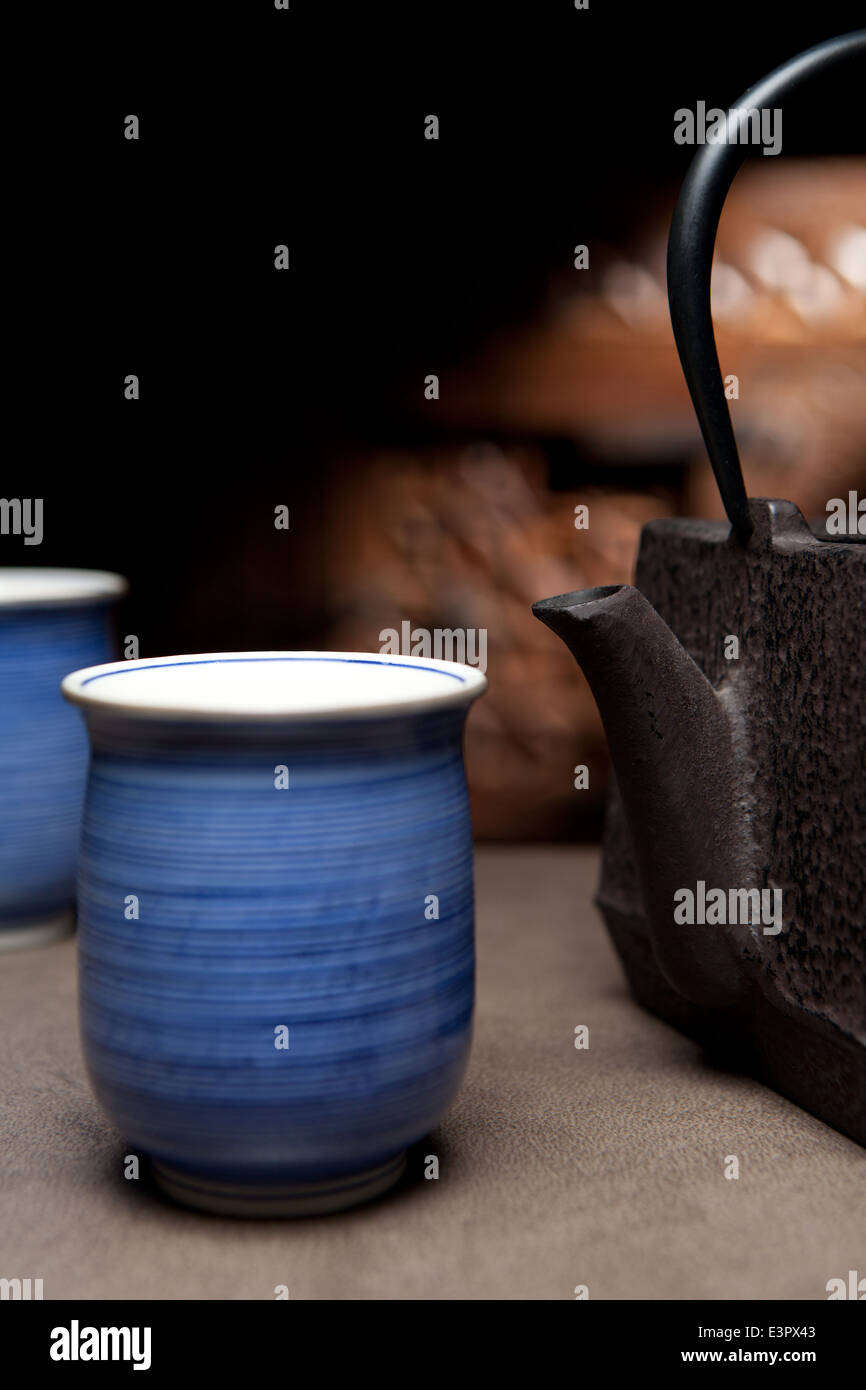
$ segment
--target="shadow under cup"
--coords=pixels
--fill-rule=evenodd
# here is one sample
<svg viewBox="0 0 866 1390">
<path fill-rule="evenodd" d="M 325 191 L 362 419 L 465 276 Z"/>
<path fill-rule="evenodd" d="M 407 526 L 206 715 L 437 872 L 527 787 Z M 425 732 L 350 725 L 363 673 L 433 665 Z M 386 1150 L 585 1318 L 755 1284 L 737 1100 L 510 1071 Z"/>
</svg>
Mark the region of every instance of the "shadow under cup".
<svg viewBox="0 0 866 1390">
<path fill-rule="evenodd" d="M 126 589 L 126 580 L 109 572 L 32 568 L 0 568 L 0 951 L 42 944 L 72 931 L 80 818 L 88 760 L 87 738 L 75 713 L 63 701 L 59 688 L 62 677 L 83 663 L 106 661 L 117 654 L 112 625 L 112 605 Z"/>
<path fill-rule="evenodd" d="M 65 696 L 83 706 L 92 745 L 79 877 L 80 1002 L 85 1055 L 96 1094 L 123 1136 L 150 1156 L 159 1186 L 187 1205 L 238 1215 L 293 1215 L 344 1208 L 376 1196 L 400 1178 L 407 1149 L 439 1122 L 458 1088 L 468 1056 L 474 996 L 474 920 L 472 838 L 461 739 L 468 706 L 487 686 L 480 672 L 451 663 L 367 653 L 232 653 L 135 661 L 77 673 L 62 683 Z"/>
</svg>

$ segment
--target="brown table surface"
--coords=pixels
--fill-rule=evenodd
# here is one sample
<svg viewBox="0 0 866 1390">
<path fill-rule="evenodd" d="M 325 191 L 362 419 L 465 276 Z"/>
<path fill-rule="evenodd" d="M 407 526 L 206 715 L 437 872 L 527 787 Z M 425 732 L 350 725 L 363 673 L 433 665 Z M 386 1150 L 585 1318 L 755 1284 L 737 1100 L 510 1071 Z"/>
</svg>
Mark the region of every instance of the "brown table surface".
<svg viewBox="0 0 866 1390">
<path fill-rule="evenodd" d="M 123 1179 L 123 1156 L 129 1148 L 104 1119 L 87 1086 L 77 1035 L 73 941 L 0 958 L 0 1277 L 43 1278 L 45 1298 L 272 1299 L 276 1285 L 288 1285 L 291 1299 L 574 1299 L 575 1285 L 587 1285 L 590 1298 L 826 1298 L 826 1281 L 866 1268 L 866 1151 L 756 1082 L 708 1068 L 698 1047 L 634 1005 L 591 900 L 598 868 L 594 850 L 553 847 L 494 847 L 477 853 L 478 1005 L 472 1057 L 460 1095 L 441 1127 L 412 1154 L 413 1175 L 392 1194 L 366 1207 L 333 1216 L 290 1222 L 244 1222 L 188 1212 L 157 1195 L 148 1182 Z M 440 1157 L 439 1181 L 422 1178 L 426 1153 Z M 574 1049 L 574 1029 L 589 1026 L 589 1050 Z M 723 1176 L 728 1154 L 739 1157 L 739 1180 Z"/>
</svg>

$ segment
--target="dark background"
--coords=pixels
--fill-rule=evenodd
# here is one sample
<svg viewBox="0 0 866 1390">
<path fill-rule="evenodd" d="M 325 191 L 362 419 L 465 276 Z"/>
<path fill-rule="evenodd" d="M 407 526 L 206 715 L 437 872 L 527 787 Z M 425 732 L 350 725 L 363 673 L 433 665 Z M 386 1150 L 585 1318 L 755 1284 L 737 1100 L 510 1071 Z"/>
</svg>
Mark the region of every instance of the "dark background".
<svg viewBox="0 0 866 1390">
<path fill-rule="evenodd" d="M 569 265 L 574 241 L 616 240 L 661 187 L 679 185 L 692 151 L 673 144 L 673 111 L 698 99 L 725 105 L 783 58 L 862 21 L 862 5 L 625 6 L 594 0 L 586 13 L 566 1 L 534 6 L 332 4 L 294 0 L 288 13 L 262 1 L 191 14 L 184 29 L 174 7 L 114 6 L 109 30 L 77 33 L 86 61 L 69 72 L 66 99 L 52 102 L 36 82 L 18 126 L 30 140 L 16 152 L 33 181 L 14 221 L 26 303 L 6 381 L 23 440 L 6 468 L 4 495 L 44 496 L 46 535 L 38 552 L 4 536 L 2 562 L 117 568 L 132 581 L 124 627 L 141 635 L 142 653 L 315 642 L 317 571 L 320 481 L 337 444 L 425 437 L 432 414 L 405 408 L 405 390 L 435 364 L 444 373 L 504 325 L 528 316 L 552 267 Z M 863 150 L 863 83 L 852 79 L 814 85 L 814 101 L 785 112 L 785 155 Z M 285 575 L 285 607 L 251 615 L 235 602 L 231 545 L 241 519 L 279 502 L 292 507 L 292 540 L 263 528 L 259 561 L 270 558 Z M 126 403 L 121 388 L 128 371 L 141 375 L 142 399 Z M 123 139 L 123 117 L 134 111 L 143 125 L 139 143 Z M 290 244 L 291 271 L 273 271 L 273 246 Z M 423 139 L 424 115 L 440 116 L 441 140 Z M 199 582 L 207 586 L 208 604 L 194 601 Z"/>
<path fill-rule="evenodd" d="M 2 495 L 44 498 L 45 541 L 37 550 L 16 537 L 0 537 L 0 563 L 93 567 L 120 571 L 131 581 L 119 631 L 139 636 L 141 656 L 212 650 L 336 647 L 351 625 L 352 562 L 334 579 L 334 549 L 344 545 L 352 485 L 365 489 L 369 459 L 407 456 L 420 474 L 447 451 L 498 440 L 496 424 L 474 428 L 423 400 L 423 377 L 435 370 L 445 398 L 460 384 L 471 401 L 474 364 L 509 331 L 537 323 L 551 282 L 571 276 L 574 244 L 628 248 L 651 213 L 665 221 L 694 150 L 673 142 L 674 111 L 699 101 L 726 108 L 770 69 L 810 45 L 863 24 L 862 4 L 623 5 L 594 0 L 584 13 L 568 1 L 516 6 L 438 3 L 429 7 L 294 0 L 288 13 L 249 0 L 220 8 L 133 4 L 71 17 L 70 62 L 56 85 L 33 54 L 21 55 L 24 95 L 13 114 L 10 167 L 22 191 L 13 204 L 12 286 L 23 292 L 6 373 L 14 449 L 4 468 Z M 498 668 L 473 726 L 488 742 L 469 774 L 482 835 L 598 833 L 604 745 L 591 699 L 565 652 L 539 647 L 537 670 L 500 625 Z M 596 485 L 643 496 L 645 508 L 621 513 L 632 546 L 644 519 L 673 508 L 688 453 L 702 468 L 697 425 L 692 441 L 641 459 L 637 483 L 626 458 L 599 460 L 553 429 L 530 441 L 550 488 L 576 495 Z M 865 76 L 851 65 L 785 106 L 783 156 L 756 164 L 866 152 Z M 603 543 L 594 560 L 600 577 L 560 584 L 533 579 L 549 544 L 541 531 L 511 603 L 521 613 L 546 593 L 629 576 L 613 572 Z M 593 797 L 572 796 L 569 769 L 577 759 L 593 765 Z M 375 595 L 359 599 L 363 632 L 379 629 Z M 291 270 L 274 270 L 274 245 L 289 244 Z M 290 532 L 273 529 L 275 505 L 291 508 Z M 141 400 L 124 400 L 126 374 L 140 376 Z M 141 140 L 124 139 L 124 116 L 140 118 Z M 440 117 L 439 141 L 423 138 L 428 113 Z M 398 611 L 435 623 L 401 597 Z M 506 747 L 516 756 L 511 773 L 499 775 Z M 546 709 L 547 726 L 533 726 L 533 706 Z M 616 401 L 620 371 L 615 362 L 608 384 Z M 486 576 L 488 597 L 497 589 L 495 565 Z M 461 623 L 443 599 L 442 622 Z M 604 524 L 617 530 L 616 504 Z"/>
</svg>

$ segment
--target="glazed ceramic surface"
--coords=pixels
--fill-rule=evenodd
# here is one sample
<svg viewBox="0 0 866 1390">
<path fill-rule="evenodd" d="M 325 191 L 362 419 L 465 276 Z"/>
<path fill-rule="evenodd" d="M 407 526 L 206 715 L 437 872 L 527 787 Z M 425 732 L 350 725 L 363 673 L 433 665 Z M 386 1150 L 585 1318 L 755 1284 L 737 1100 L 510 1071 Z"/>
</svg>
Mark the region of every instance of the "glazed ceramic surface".
<svg viewBox="0 0 866 1390">
<path fill-rule="evenodd" d="M 85 662 L 105 661 L 116 653 L 111 627 L 111 605 L 127 586 L 119 576 L 93 571 L 36 568 L 0 569 L 0 950 L 38 944 L 72 929 L 79 826 L 88 758 L 87 740 L 79 718 L 62 700 L 58 686 L 63 675 Z"/>
<path fill-rule="evenodd" d="M 380 1192 L 400 1175 L 405 1149 L 439 1122 L 457 1089 L 468 1056 L 474 989 L 472 839 L 462 756 L 462 732 L 469 704 L 487 685 L 478 671 L 450 663 L 372 654 L 242 653 L 127 662 L 67 677 L 63 693 L 84 706 L 93 752 L 85 812 L 79 886 L 81 1016 L 86 1056 L 96 1093 L 124 1136 L 153 1158 L 157 1179 L 178 1199 L 215 1210 L 267 1215 L 346 1206 Z"/>
</svg>

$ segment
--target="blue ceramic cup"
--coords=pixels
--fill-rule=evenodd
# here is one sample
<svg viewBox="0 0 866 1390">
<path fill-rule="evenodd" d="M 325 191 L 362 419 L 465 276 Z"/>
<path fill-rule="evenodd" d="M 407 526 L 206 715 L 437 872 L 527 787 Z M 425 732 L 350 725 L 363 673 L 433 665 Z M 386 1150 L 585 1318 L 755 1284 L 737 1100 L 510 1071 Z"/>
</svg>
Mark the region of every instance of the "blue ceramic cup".
<svg viewBox="0 0 866 1390">
<path fill-rule="evenodd" d="M 83 707 L 92 746 L 79 875 L 80 1004 L 85 1053 L 95 1092 L 117 1127 L 151 1162 L 160 1187 L 186 1205 L 238 1215 L 288 1215 L 339 1209 L 374 1197 L 400 1178 L 407 1148 L 439 1122 L 457 1090 L 469 1051 L 474 993 L 473 855 L 461 740 L 468 707 L 488 684 L 480 671 L 448 662 L 375 654 L 286 652 L 201 655 L 124 662 L 77 672 L 62 682 L 65 697 Z"/>
<path fill-rule="evenodd" d="M 0 568 L 0 951 L 45 943 L 69 932 L 74 924 L 75 877 L 80 821 L 88 758 L 87 740 L 79 718 L 62 700 L 58 686 L 64 674 L 85 662 L 104 661 L 116 655 L 110 609 L 127 584 L 120 576 L 99 571 L 34 568 Z"/>
</svg>

